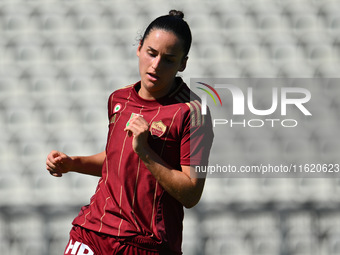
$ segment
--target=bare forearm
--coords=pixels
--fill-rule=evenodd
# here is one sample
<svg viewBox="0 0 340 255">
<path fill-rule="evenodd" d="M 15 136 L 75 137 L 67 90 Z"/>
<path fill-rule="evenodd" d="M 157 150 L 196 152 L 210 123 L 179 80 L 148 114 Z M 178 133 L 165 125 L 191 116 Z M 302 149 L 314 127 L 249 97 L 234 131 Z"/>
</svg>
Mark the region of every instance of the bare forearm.
<svg viewBox="0 0 340 255">
<path fill-rule="evenodd" d="M 146 149 L 143 154 L 140 154 L 140 157 L 148 169 L 153 175 L 159 183 L 166 191 L 188 209 L 196 205 L 199 201 L 203 190 L 205 179 L 198 179 L 190 177 L 190 166 L 183 166 L 181 171 L 172 168 L 161 159 L 155 152 L 150 149 Z M 184 168 L 186 168 L 184 172 Z"/>
<path fill-rule="evenodd" d="M 105 151 L 102 152 L 94 155 L 88 156 L 72 156 L 71 158 L 73 162 L 73 165 L 71 170 L 69 171 L 90 175 L 102 177 L 102 166 L 105 159 L 106 153 Z"/>
</svg>

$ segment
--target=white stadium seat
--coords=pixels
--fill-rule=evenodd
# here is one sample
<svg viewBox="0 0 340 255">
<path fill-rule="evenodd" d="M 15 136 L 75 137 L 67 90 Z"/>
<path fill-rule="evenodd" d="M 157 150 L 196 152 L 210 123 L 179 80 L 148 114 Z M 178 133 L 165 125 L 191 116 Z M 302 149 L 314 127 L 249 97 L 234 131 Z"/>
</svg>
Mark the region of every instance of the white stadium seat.
<svg viewBox="0 0 340 255">
<path fill-rule="evenodd" d="M 165 14 L 171 9 L 183 9 L 185 17 L 192 29 L 193 41 L 187 68 L 180 76 L 190 85 L 190 78 L 339 78 L 340 6 L 338 1 L 325 1 L 292 0 L 282 1 L 260 0 L 255 4 L 251 0 L 175 1 L 159 4 L 157 0 L 139 1 L 42 1 L 7 0 L 0 3 L 0 253 L 12 255 L 54 255 L 62 253 L 67 243 L 72 220 L 78 213 L 81 206 L 88 203 L 99 179 L 69 173 L 61 178 L 54 178 L 46 170 L 45 162 L 47 154 L 53 149 L 64 151 L 69 154 L 90 155 L 104 150 L 108 128 L 107 101 L 112 91 L 136 82 L 139 78 L 136 51 L 144 30 L 154 17 Z M 236 255 L 257 254 L 265 255 L 294 254 L 340 254 L 340 182 L 336 173 L 332 178 L 311 178 L 303 176 L 236 178 L 208 176 L 200 204 L 185 212 L 183 254 L 232 254 Z M 295 116 L 304 128 L 287 130 L 266 128 L 259 130 L 228 129 L 222 140 L 216 135 L 210 159 L 210 163 L 256 165 L 267 159 L 280 164 L 292 163 L 301 164 L 311 160 L 338 163 L 340 151 L 338 134 L 340 85 L 338 79 L 328 79 L 318 88 L 310 87 L 313 103 L 308 109 L 314 114 L 311 118 Z M 266 87 L 255 86 L 256 92 L 266 96 Z M 222 101 L 225 106 L 232 107 L 232 99 L 228 97 Z M 266 107 L 266 102 L 262 99 L 255 102 L 257 106 Z M 222 129 L 216 128 L 215 135 Z"/>
</svg>

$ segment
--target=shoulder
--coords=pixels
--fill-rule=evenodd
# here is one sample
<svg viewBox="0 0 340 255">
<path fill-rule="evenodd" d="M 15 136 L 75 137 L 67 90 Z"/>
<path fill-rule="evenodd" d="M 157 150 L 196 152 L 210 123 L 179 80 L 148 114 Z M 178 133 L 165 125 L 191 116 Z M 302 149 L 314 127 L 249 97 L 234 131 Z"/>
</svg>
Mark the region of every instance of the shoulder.
<svg viewBox="0 0 340 255">
<path fill-rule="evenodd" d="M 110 94 L 108 101 L 108 107 L 109 113 L 111 113 L 113 112 L 113 108 L 119 105 L 122 106 L 123 102 L 130 97 L 135 84 L 131 84 L 131 85 L 126 86 L 116 90 Z"/>
<path fill-rule="evenodd" d="M 176 103 L 180 104 L 180 106 L 182 110 L 183 115 L 189 120 L 190 120 L 192 126 L 198 126 L 202 125 L 204 120 L 202 117 L 202 109 L 201 100 L 199 96 L 197 95 L 192 91 L 190 89 L 184 82 L 182 82 L 177 90 L 173 92 L 170 96 L 172 96 Z"/>
<path fill-rule="evenodd" d="M 125 97 L 126 95 L 130 94 L 135 85 L 136 84 L 130 84 L 132 85 L 128 85 L 118 89 L 111 93 L 110 98 L 114 97 L 121 96 Z"/>
</svg>

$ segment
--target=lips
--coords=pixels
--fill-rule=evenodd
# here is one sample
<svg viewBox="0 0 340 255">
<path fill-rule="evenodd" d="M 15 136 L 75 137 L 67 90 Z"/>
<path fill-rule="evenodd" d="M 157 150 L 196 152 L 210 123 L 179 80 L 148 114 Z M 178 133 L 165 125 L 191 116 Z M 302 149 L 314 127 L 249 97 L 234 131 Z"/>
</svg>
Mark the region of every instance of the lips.
<svg viewBox="0 0 340 255">
<path fill-rule="evenodd" d="M 160 77 L 154 73 L 147 73 L 147 75 L 148 75 L 150 80 L 158 80 Z"/>
</svg>

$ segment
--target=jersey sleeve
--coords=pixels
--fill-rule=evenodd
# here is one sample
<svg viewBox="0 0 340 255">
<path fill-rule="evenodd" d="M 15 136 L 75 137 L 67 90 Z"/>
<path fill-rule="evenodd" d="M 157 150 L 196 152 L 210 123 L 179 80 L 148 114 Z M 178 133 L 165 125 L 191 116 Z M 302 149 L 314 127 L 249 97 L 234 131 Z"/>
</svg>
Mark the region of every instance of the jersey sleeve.
<svg viewBox="0 0 340 255">
<path fill-rule="evenodd" d="M 200 165 L 207 165 L 212 144 L 214 135 L 213 133 L 211 117 L 209 109 L 208 108 L 206 116 L 201 114 L 201 106 L 200 101 L 196 100 L 185 104 L 188 106 L 188 110 L 185 114 L 183 121 L 184 128 L 181 141 L 181 165 L 193 165 L 191 166 Z"/>
<path fill-rule="evenodd" d="M 109 96 L 108 103 L 108 120 L 110 121 L 111 116 L 113 111 L 112 106 L 113 108 L 113 101 L 112 103 L 113 98 L 113 94 L 115 93 L 113 93 Z"/>
</svg>

